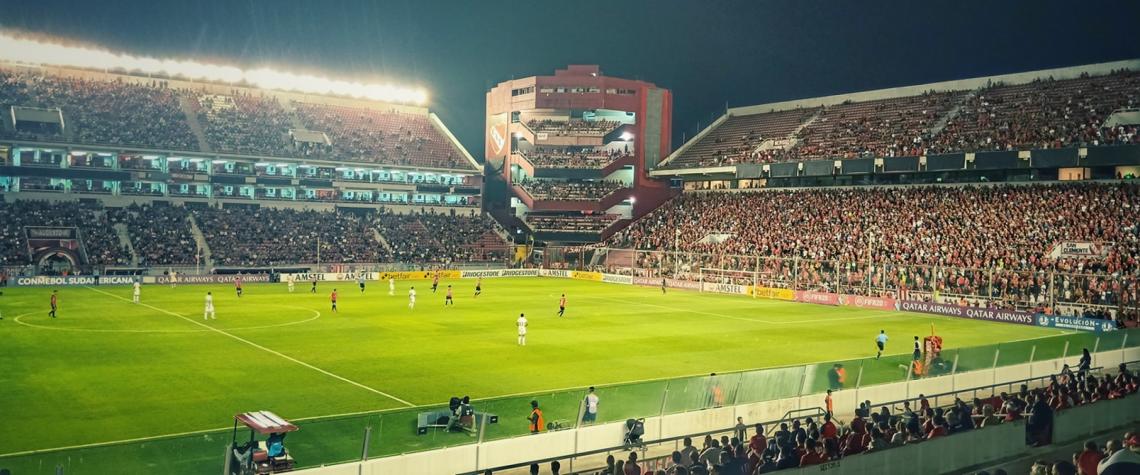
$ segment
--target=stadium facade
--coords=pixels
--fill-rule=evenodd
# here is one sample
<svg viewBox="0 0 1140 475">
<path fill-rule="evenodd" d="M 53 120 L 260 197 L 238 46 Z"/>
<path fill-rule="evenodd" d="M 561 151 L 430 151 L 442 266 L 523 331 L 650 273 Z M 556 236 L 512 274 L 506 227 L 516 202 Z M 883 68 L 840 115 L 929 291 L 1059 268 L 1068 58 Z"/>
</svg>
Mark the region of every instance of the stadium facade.
<svg viewBox="0 0 1140 475">
<path fill-rule="evenodd" d="M 649 82 L 605 76 L 597 65 L 571 65 L 548 76 L 534 76 L 502 82 L 487 92 L 485 157 L 490 181 L 502 181 L 511 210 L 499 214 L 517 229 L 532 233 L 537 240 L 560 242 L 596 242 L 648 212 L 673 195 L 664 183 L 648 175 L 671 151 L 672 93 Z"/>
</svg>

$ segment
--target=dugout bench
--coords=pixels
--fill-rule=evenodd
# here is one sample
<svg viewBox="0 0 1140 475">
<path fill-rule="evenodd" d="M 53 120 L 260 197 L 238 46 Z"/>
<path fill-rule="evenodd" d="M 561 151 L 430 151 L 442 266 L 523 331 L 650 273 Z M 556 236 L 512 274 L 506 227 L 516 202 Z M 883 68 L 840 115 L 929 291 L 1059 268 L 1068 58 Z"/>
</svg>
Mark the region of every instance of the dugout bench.
<svg viewBox="0 0 1140 475">
<path fill-rule="evenodd" d="M 485 419 L 488 424 L 494 424 L 498 423 L 498 416 L 493 414 L 477 411 L 475 411 L 470 421 L 464 421 L 460 418 L 455 417 L 450 410 L 444 409 L 422 412 L 417 415 L 417 427 L 416 431 L 417 435 L 426 435 L 429 429 L 442 429 L 449 430 L 454 427 L 472 434 L 478 430 L 478 421 Z"/>
</svg>

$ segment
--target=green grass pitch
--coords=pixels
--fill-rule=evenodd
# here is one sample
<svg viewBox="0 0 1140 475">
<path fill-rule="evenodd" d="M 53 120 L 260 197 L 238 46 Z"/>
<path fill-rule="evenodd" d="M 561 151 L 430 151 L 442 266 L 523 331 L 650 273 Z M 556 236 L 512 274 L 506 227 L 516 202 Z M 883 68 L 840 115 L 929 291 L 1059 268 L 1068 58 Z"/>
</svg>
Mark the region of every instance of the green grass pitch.
<svg viewBox="0 0 1140 475">
<path fill-rule="evenodd" d="M 179 459 L 163 465 L 169 473 L 215 473 L 230 431 L 195 432 L 228 427 L 235 413 L 266 408 L 290 419 L 369 412 L 307 422 L 285 441 L 301 466 L 358 459 L 365 425 L 373 428 L 370 457 L 474 441 L 465 434 L 414 435 L 415 406 L 444 405 L 450 395 L 493 399 L 475 403 L 476 410 L 500 414 L 501 423 L 486 426 L 486 439 L 525 434 L 529 399 L 538 398 L 549 419 L 575 420 L 584 386 L 599 386 L 601 422 L 691 409 L 708 383 L 703 374 L 847 360 L 851 380 L 862 363 L 864 384 L 899 379 L 914 335 L 927 335 L 932 321 L 950 349 L 1004 342 L 1003 361 L 1024 362 L 1035 343 L 1017 341 L 1061 334 L 1057 330 L 923 315 L 803 304 L 674 290 L 663 296 L 660 289 L 551 278 L 485 279 L 483 296 L 473 298 L 474 280 L 445 281 L 434 295 L 427 281 L 398 281 L 396 295 L 389 296 L 386 283 L 370 282 L 362 295 L 354 282 L 322 282 L 314 295 L 305 281 L 290 295 L 285 284 L 248 284 L 240 300 L 231 286 L 143 286 L 141 304 L 132 304 L 130 287 L 61 287 L 59 318 L 47 318 L 50 288 L 8 288 L 0 298 L 0 395 L 0 455 L 196 431 L 183 437 L 75 450 L 0 457 L 0 467 L 22 468 L 18 473 L 54 473 L 53 465 L 64 464 L 74 473 L 145 472 L 154 459 L 177 450 Z M 803 369 L 769 371 L 770 382 L 741 382 L 741 400 L 798 393 Z M 961 352 L 960 366 L 992 364 L 993 349 Z M 885 358 L 875 362 L 873 338 L 883 328 L 891 337 Z M 515 320 L 522 311 L 530 321 L 526 347 L 517 346 Z M 202 321 L 205 292 L 213 291 L 218 320 Z M 1037 359 L 1061 356 L 1055 341 L 1037 348 Z M 565 291 L 569 301 L 565 318 L 556 317 L 558 296 Z M 339 313 L 329 311 L 329 294 L 335 286 L 340 292 Z M 445 285 L 454 285 L 456 305 L 443 307 Z M 811 375 L 813 388 L 826 383 L 822 363 Z M 407 309 L 409 284 L 419 292 L 415 311 Z M 666 398 L 662 378 L 691 377 L 671 384 Z M 634 380 L 639 384 L 604 387 Z"/>
</svg>

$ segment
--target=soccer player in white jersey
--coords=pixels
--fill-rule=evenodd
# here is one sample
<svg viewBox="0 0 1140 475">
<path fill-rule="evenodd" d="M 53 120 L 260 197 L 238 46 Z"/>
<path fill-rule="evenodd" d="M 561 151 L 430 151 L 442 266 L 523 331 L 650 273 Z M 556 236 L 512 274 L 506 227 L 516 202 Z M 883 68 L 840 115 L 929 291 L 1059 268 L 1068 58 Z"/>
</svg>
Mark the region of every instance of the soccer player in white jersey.
<svg viewBox="0 0 1140 475">
<path fill-rule="evenodd" d="M 136 280 L 133 284 L 133 303 L 140 304 L 140 295 L 141 287 L 140 283 Z"/>
<path fill-rule="evenodd" d="M 415 303 L 416 299 L 416 293 L 414 286 L 409 289 L 409 301 L 408 306 L 410 310 L 414 310 Z"/>
<path fill-rule="evenodd" d="M 288 290 L 290 293 L 294 292 L 295 286 L 295 281 L 296 277 L 295 276 L 291 274 L 287 274 L 286 277 L 287 286 Z"/>
<path fill-rule="evenodd" d="M 172 289 L 176 287 L 177 279 L 177 273 L 173 271 L 170 271 L 169 275 L 170 279 L 170 284 Z"/>
<path fill-rule="evenodd" d="M 389 288 L 389 296 L 394 295 L 395 289 L 395 283 L 394 278 L 390 277 L 388 280 Z"/>
<path fill-rule="evenodd" d="M 209 319 L 216 319 L 214 304 L 212 294 L 211 292 L 207 292 L 205 300 L 204 320 Z"/>
<path fill-rule="evenodd" d="M 528 323 L 526 318 L 524 314 L 520 313 L 520 315 L 516 322 L 518 329 L 518 345 L 522 346 L 526 346 L 526 341 L 527 327 Z"/>
</svg>

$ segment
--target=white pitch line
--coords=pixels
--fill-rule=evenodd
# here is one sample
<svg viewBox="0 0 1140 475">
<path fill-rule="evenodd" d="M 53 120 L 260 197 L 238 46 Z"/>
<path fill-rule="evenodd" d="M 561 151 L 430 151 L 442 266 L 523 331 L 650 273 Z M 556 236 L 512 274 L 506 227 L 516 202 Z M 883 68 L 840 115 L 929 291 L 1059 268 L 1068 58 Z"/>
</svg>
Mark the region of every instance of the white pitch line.
<svg viewBox="0 0 1140 475">
<path fill-rule="evenodd" d="M 13 321 L 18 324 L 32 328 L 55 331 L 74 332 L 105 333 L 150 334 L 180 334 L 203 333 L 210 331 L 205 329 L 169 330 L 145 330 L 123 329 L 100 329 L 78 328 L 52 327 L 25 322 L 21 320 L 24 317 L 41 313 L 39 312 L 30 312 L 15 317 Z M 313 313 L 313 317 L 303 320 L 278 324 L 229 328 L 230 331 L 253 330 L 279 328 L 307 323 L 315 320 L 321 318 L 321 312 L 310 309 L 304 309 Z M 296 307 L 286 307 L 289 308 L 298 308 Z"/>
<path fill-rule="evenodd" d="M 180 318 L 190 323 L 194 324 L 266 352 L 347 383 L 393 400 L 410 407 L 414 407 L 416 405 L 392 395 L 336 374 L 263 346 L 251 341 L 197 321 L 180 314 L 144 303 L 138 303 L 141 305 L 166 314 Z M 86 287 L 87 289 L 125 301 L 132 302 L 128 299 L 114 294 L 90 287 Z"/>
</svg>

